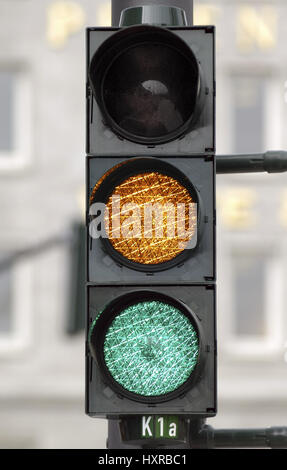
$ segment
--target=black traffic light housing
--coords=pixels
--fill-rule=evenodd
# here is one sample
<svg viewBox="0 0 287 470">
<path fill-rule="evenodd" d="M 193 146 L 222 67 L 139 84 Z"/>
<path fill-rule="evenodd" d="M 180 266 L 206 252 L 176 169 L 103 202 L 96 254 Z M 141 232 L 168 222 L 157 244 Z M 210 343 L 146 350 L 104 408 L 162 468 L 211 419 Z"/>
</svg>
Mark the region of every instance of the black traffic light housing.
<svg viewBox="0 0 287 470">
<path fill-rule="evenodd" d="M 194 248 L 186 250 L 182 255 L 169 262 L 154 266 L 146 265 L 139 265 L 121 257 L 115 251 L 111 249 L 108 239 L 100 239 L 88 238 L 87 280 L 92 283 L 98 283 L 99 279 L 104 283 L 116 284 L 129 283 L 149 284 L 172 283 L 198 283 L 211 282 L 215 280 L 215 211 L 214 182 L 215 172 L 214 159 L 209 155 L 204 156 L 168 158 L 140 157 L 133 159 L 108 157 L 104 159 L 99 157 L 89 156 L 87 162 L 87 205 L 90 209 L 89 221 L 92 221 L 92 204 L 98 201 L 106 202 L 115 185 L 120 183 L 121 179 L 129 177 L 129 168 L 133 165 L 134 171 L 155 170 L 162 172 L 169 170 L 174 177 L 180 177 L 177 173 L 184 175 L 186 181 L 192 184 L 198 196 L 197 209 L 199 220 L 197 238 Z M 114 172 L 122 174 L 108 175 L 105 182 L 106 186 L 100 198 L 93 198 L 93 190 L 98 181 L 113 168 L 117 168 Z"/>
<path fill-rule="evenodd" d="M 107 448 L 167 448 L 259 447 L 286 448 L 286 428 L 243 430 L 216 430 L 205 424 L 205 418 L 216 415 L 216 378 L 215 221 L 215 106 L 214 27 L 185 27 L 193 21 L 193 0 L 178 0 L 175 8 L 173 0 L 163 0 L 159 6 L 157 0 L 149 0 L 142 7 L 137 0 L 112 0 L 112 23 L 124 28 L 88 28 L 87 33 L 87 233 L 86 413 L 92 416 L 108 417 L 109 421 Z M 111 247 L 111 240 L 94 238 L 89 230 L 96 219 L 95 203 L 105 203 L 114 188 L 123 187 L 129 193 L 130 187 L 136 197 L 144 189 L 140 182 L 145 179 L 144 191 L 166 190 L 167 175 L 171 176 L 176 200 L 178 183 L 182 185 L 179 193 L 189 195 L 198 207 L 196 221 L 198 237 L 188 254 L 183 251 L 171 261 L 155 266 L 143 266 L 141 248 L 136 262 L 130 263 Z M 263 155 L 217 156 L 217 173 L 267 171 L 286 171 L 286 152 L 268 152 Z M 185 370 L 185 379 L 176 387 L 165 388 L 166 382 L 174 381 L 175 369 Z M 167 365 L 166 373 L 153 367 L 142 359 L 161 364 L 164 358 Z M 186 358 L 192 356 L 192 369 L 186 369 Z M 168 191 L 164 196 L 159 192 L 161 199 L 168 200 Z M 165 346 L 169 352 L 167 362 L 164 353 Z M 149 175 L 150 163 L 153 168 L 153 177 Z M 140 387 L 132 388 L 139 379 Z M 139 330 L 143 323 L 149 327 Z M 142 174 L 132 173 L 138 168 Z M 154 247 L 159 242 L 155 236 Z M 141 394 L 144 389 L 151 392 Z M 151 337 L 144 337 L 144 331 Z"/>
<path fill-rule="evenodd" d="M 87 28 L 87 182 L 87 322 L 86 375 L 86 411 L 90 416 L 113 417 L 147 414 L 170 414 L 201 417 L 215 416 L 216 410 L 216 346 L 215 291 L 215 80 L 214 27 L 165 27 L 141 25 L 122 28 Z M 121 310 L 128 299 L 145 296 L 171 299 L 190 315 L 198 335 L 200 352 L 196 370 L 183 385 L 170 394 L 156 397 L 135 395 L 122 388 L 109 374 L 103 351 L 108 324 L 117 307 Z M 193 246 L 169 261 L 156 265 L 133 262 L 125 258 L 113 248 L 108 237 L 93 238 L 91 228 L 98 214 L 92 207 L 97 203 L 106 203 L 114 188 L 132 175 L 151 171 L 171 176 L 187 189 L 197 205 L 197 237 Z"/>
<path fill-rule="evenodd" d="M 168 156 L 215 153 L 215 112 L 214 108 L 215 92 L 214 27 L 180 27 L 164 28 L 156 26 L 140 25 L 127 28 L 87 28 L 87 136 L 86 149 L 88 154 L 103 156 L 130 156 L 139 155 Z M 151 72 L 153 80 L 147 79 Z M 138 73 L 144 74 L 141 81 Z"/>
<path fill-rule="evenodd" d="M 215 289 L 214 284 L 209 285 L 185 286 L 178 285 L 152 286 L 88 286 L 88 293 L 89 313 L 88 320 L 90 327 L 99 314 L 103 310 L 113 302 L 119 302 L 119 297 L 132 295 L 139 300 L 144 293 L 171 297 L 177 302 L 181 302 L 192 314 L 199 326 L 202 352 L 198 363 L 199 370 L 192 384 L 188 384 L 180 393 L 174 392 L 172 397 L 161 397 L 157 399 L 142 397 L 136 398 L 115 384 L 103 369 L 103 362 L 97 355 L 92 353 L 97 346 L 101 349 L 101 344 L 97 341 L 102 330 L 104 334 L 104 325 L 99 325 L 98 336 L 90 334 L 89 341 L 91 345 L 87 351 L 86 374 L 86 411 L 91 416 L 109 417 L 123 415 L 154 414 L 172 414 L 195 415 L 209 417 L 214 416 L 216 412 L 216 342 L 215 307 Z"/>
</svg>

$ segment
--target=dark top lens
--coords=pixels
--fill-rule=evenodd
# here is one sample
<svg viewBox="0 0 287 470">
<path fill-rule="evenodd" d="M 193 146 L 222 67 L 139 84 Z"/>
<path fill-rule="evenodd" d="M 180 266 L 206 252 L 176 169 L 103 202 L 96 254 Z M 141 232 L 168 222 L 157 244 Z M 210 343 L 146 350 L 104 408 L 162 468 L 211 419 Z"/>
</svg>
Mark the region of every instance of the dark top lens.
<svg viewBox="0 0 287 470">
<path fill-rule="evenodd" d="M 196 97 L 195 89 L 197 84 L 198 75 L 193 65 L 185 56 L 175 49 L 164 44 L 143 43 L 133 46 L 119 54 L 108 70 L 104 80 L 102 89 L 104 102 L 107 112 L 119 127 L 127 132 L 140 137 L 153 138 L 166 136 L 184 125 L 191 116 L 194 110 Z"/>
<path fill-rule="evenodd" d="M 204 106 L 205 94 L 204 80 L 201 71 L 200 65 L 190 46 L 178 35 L 168 29 L 147 25 L 141 25 L 121 29 L 104 41 L 93 55 L 89 69 L 89 80 L 95 97 L 102 114 L 104 124 L 112 129 L 115 134 L 130 141 L 146 145 L 157 145 L 170 142 L 185 135 L 198 125 L 198 119 Z"/>
</svg>

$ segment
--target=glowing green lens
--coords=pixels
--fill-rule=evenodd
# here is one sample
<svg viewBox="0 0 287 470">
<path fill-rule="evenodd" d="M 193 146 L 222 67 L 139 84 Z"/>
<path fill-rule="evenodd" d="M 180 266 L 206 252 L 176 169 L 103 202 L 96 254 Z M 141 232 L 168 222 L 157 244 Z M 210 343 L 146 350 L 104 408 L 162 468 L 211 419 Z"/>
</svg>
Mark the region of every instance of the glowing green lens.
<svg viewBox="0 0 287 470">
<path fill-rule="evenodd" d="M 177 308 L 161 301 L 146 301 L 137 303 L 126 308 L 115 317 L 107 331 L 104 346 L 104 358 L 110 373 L 116 382 L 129 391 L 144 396 L 158 396 L 174 391 L 184 383 L 190 376 L 197 362 L 199 348 L 197 334 L 192 324 L 186 316 Z"/>
</svg>

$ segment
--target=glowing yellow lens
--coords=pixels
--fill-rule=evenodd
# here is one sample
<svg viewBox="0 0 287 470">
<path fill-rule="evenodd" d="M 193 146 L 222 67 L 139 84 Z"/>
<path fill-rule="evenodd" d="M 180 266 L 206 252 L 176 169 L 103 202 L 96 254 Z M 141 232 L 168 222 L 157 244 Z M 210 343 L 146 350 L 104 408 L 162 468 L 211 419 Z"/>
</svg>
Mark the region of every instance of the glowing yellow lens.
<svg viewBox="0 0 287 470">
<path fill-rule="evenodd" d="M 196 213 L 191 217 L 191 209 L 194 205 L 191 195 L 187 189 L 174 178 L 155 171 L 141 173 L 130 177 L 115 187 L 107 202 L 105 217 L 105 228 L 110 242 L 115 250 L 129 260 L 135 262 L 143 264 L 159 264 L 173 259 L 185 249 L 187 244 L 196 231 L 197 221 Z"/>
</svg>

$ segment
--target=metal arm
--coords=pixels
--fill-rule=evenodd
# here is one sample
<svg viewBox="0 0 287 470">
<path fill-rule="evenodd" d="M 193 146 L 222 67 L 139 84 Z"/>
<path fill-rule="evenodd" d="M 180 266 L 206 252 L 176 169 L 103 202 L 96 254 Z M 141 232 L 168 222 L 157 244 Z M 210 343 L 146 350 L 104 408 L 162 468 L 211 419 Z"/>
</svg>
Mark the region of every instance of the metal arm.
<svg viewBox="0 0 287 470">
<path fill-rule="evenodd" d="M 200 432 L 196 434 L 191 434 L 191 441 L 190 439 L 191 448 L 263 448 L 280 449 L 278 448 L 287 449 L 287 427 L 274 427 L 259 429 L 226 429 L 218 430 L 214 429 L 210 426 L 204 426 Z"/>
<path fill-rule="evenodd" d="M 250 173 L 259 172 L 278 173 L 287 171 L 287 151 L 270 151 L 260 154 L 234 155 L 216 155 L 216 173 L 220 174 L 235 173 Z"/>
</svg>

